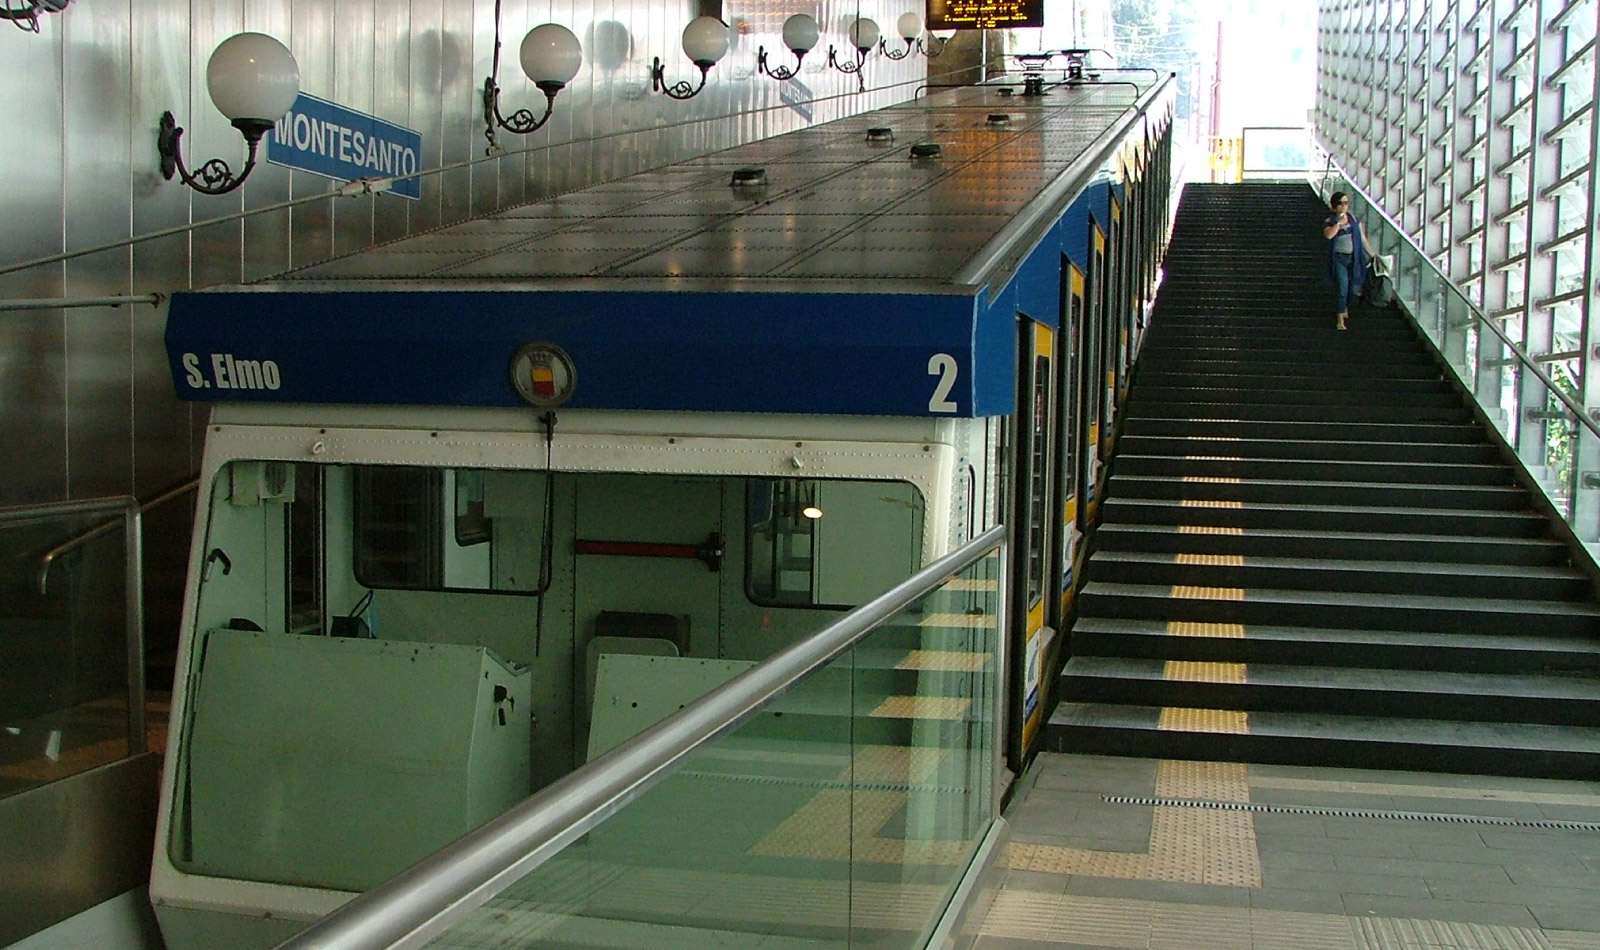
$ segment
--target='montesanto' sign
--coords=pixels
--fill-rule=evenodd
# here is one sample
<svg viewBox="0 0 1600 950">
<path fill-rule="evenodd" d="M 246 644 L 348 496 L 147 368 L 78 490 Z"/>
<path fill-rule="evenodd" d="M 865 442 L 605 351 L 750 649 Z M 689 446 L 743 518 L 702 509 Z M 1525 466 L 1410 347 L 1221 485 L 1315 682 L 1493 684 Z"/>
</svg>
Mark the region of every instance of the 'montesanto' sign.
<svg viewBox="0 0 1600 950">
<path fill-rule="evenodd" d="M 419 133 L 301 92 L 290 111 L 281 118 L 267 135 L 267 159 L 270 163 L 300 169 L 341 181 L 415 174 L 419 169 L 421 142 Z M 421 198 L 420 178 L 408 178 L 394 183 L 392 193 L 415 199 Z"/>
</svg>

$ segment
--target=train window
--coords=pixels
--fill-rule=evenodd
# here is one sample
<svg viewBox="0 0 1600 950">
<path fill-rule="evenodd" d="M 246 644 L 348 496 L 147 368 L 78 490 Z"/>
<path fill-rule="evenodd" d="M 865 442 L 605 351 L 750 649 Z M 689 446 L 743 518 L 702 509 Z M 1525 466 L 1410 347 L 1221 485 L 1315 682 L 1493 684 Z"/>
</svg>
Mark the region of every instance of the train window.
<svg viewBox="0 0 1600 950">
<path fill-rule="evenodd" d="M 354 579 L 367 588 L 418 590 L 477 590 L 510 593 L 537 593 L 541 586 L 541 565 L 549 479 L 541 472 L 356 465 L 350 471 Z"/>
<path fill-rule="evenodd" d="M 325 597 L 323 498 L 322 468 L 316 466 L 300 465 L 293 468 L 294 490 L 287 504 L 287 522 L 285 540 L 288 581 L 287 630 L 291 633 L 321 633 Z"/>
<path fill-rule="evenodd" d="M 905 482 L 795 479 L 750 479 L 746 490 L 746 593 L 753 602 L 769 606 L 841 608 L 867 602 L 920 567 L 925 503 L 917 488 Z"/>
<path fill-rule="evenodd" d="M 1049 357 L 1037 356 L 1034 362 L 1034 385 L 1032 415 L 1029 510 L 1027 548 L 1028 563 L 1027 578 L 1027 596 L 1029 608 L 1037 603 L 1042 595 L 1042 584 L 1045 573 L 1044 564 L 1047 548 L 1046 508 L 1049 491 L 1049 421 L 1051 380 Z"/>
</svg>

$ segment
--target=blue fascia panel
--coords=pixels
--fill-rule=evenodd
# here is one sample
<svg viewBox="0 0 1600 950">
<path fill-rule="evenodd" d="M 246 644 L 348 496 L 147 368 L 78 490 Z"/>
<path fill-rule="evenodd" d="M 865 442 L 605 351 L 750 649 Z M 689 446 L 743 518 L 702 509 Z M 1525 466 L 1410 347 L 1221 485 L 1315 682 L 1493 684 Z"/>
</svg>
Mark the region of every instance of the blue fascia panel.
<svg viewBox="0 0 1600 950">
<path fill-rule="evenodd" d="M 170 302 L 166 340 L 177 394 L 188 400 L 407 405 L 522 406 L 509 380 L 509 363 L 520 346 L 537 340 L 561 346 L 575 363 L 576 388 L 567 406 L 577 408 L 912 416 L 975 416 L 1010 412 L 1014 396 L 1014 314 L 999 321 L 979 308 L 974 297 L 960 294 L 812 294 L 731 292 L 539 291 L 270 291 L 180 292 Z M 935 398 L 950 364 L 939 355 L 954 358 L 956 379 L 943 400 Z"/>
</svg>

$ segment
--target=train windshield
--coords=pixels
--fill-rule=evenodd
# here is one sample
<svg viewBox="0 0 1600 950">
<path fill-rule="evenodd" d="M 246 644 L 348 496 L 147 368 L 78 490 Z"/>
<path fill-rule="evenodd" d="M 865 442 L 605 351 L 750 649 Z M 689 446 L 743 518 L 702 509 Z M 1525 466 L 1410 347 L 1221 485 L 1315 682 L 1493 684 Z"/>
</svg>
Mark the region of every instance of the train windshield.
<svg viewBox="0 0 1600 950">
<path fill-rule="evenodd" d="M 922 565 L 928 505 L 909 482 L 235 461 L 213 482 L 201 558 L 188 701 L 169 851 L 178 867 L 191 873 L 342 890 L 365 890 L 597 754 L 595 710 L 604 704 L 606 656 L 641 654 L 664 658 L 656 673 L 666 685 L 681 659 L 684 682 L 705 680 L 709 662 L 728 674 L 816 631 L 848 608 L 883 593 Z"/>
</svg>

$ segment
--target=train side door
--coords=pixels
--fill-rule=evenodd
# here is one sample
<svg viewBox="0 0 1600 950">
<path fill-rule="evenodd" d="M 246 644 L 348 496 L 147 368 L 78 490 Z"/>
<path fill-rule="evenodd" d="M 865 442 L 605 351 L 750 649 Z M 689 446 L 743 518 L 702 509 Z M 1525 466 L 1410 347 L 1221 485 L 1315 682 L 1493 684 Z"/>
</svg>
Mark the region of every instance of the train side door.
<svg viewBox="0 0 1600 950">
<path fill-rule="evenodd" d="M 1089 450 L 1085 443 L 1086 422 L 1082 413 L 1084 368 L 1082 364 L 1085 283 L 1083 271 L 1063 256 L 1061 267 L 1061 315 L 1056 372 L 1057 380 L 1056 436 L 1057 444 L 1056 482 L 1059 501 L 1059 519 L 1052 576 L 1058 580 L 1052 623 L 1058 631 L 1065 629 L 1076 579 L 1074 574 L 1077 543 L 1083 532 L 1083 487 L 1078 476 L 1081 470 L 1079 460 Z"/>
<path fill-rule="evenodd" d="M 1043 721 L 1047 670 L 1046 651 L 1054 632 L 1046 626 L 1047 591 L 1054 590 L 1052 546 L 1057 518 L 1053 509 L 1055 429 L 1055 331 L 1026 317 L 1020 319 L 1017 415 L 1015 419 L 1015 437 L 1011 586 L 1012 603 L 1022 608 L 1013 611 L 1012 656 L 1018 658 L 1013 664 L 1011 749 L 1013 764 L 1020 769 Z"/>
<path fill-rule="evenodd" d="M 1097 507 L 1096 476 L 1101 450 L 1100 405 L 1104 397 L 1102 340 L 1105 334 L 1104 273 L 1105 237 L 1099 227 L 1091 222 L 1090 233 L 1088 271 L 1085 281 L 1079 333 L 1076 341 L 1078 394 L 1075 418 L 1077 456 L 1075 478 L 1078 506 L 1077 522 L 1080 532 L 1086 532 Z"/>
</svg>

